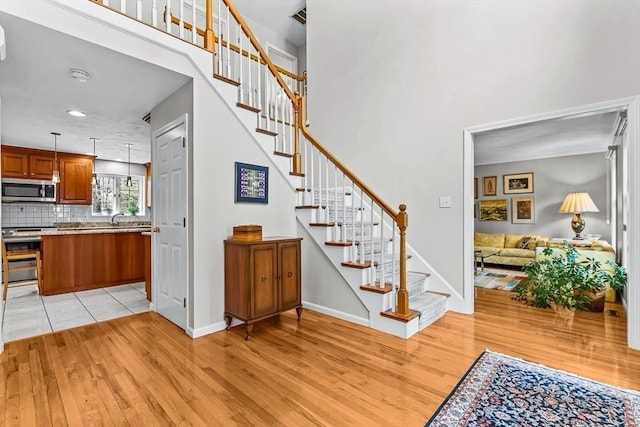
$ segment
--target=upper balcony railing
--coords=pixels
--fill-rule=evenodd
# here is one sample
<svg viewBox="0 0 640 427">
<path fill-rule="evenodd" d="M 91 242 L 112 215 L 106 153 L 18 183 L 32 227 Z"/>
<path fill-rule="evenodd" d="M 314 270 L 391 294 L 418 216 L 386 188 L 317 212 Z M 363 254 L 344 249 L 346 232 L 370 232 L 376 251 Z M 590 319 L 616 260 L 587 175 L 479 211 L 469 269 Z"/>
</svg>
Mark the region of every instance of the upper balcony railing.
<svg viewBox="0 0 640 427">
<path fill-rule="evenodd" d="M 273 63 L 244 19 L 230 0 L 198 0 L 90 0 L 152 26 L 212 52 L 214 56 L 214 76 L 238 87 L 238 106 L 255 111 L 258 115 L 258 125 L 256 131 L 274 136 L 274 153 L 292 158 L 290 174 L 302 177 L 304 187 L 297 190 L 304 195 L 311 194 L 310 204 L 319 206 L 323 220 L 335 227 L 334 243 L 353 247 L 348 264 L 375 268 L 373 281 L 379 286 L 397 292 L 397 303 L 392 307 L 393 315 L 400 318 L 410 317 L 406 284 L 406 231 L 409 218 L 404 204 L 397 211 L 389 205 L 317 140 L 309 131 L 306 124 L 306 75 L 300 76 Z M 347 193 L 351 201 L 350 207 L 338 201 Z M 308 200 L 303 196 L 300 200 L 303 204 Z"/>
</svg>

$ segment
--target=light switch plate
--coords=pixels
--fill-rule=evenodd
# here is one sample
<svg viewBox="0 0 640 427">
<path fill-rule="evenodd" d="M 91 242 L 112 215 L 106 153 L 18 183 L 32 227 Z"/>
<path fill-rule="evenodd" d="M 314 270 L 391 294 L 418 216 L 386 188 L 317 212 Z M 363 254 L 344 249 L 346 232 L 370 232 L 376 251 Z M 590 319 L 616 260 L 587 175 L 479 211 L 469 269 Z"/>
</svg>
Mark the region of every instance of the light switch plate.
<svg viewBox="0 0 640 427">
<path fill-rule="evenodd" d="M 439 198 L 439 207 L 442 208 L 451 208 L 452 206 L 451 196 L 442 196 L 440 197 Z"/>
</svg>

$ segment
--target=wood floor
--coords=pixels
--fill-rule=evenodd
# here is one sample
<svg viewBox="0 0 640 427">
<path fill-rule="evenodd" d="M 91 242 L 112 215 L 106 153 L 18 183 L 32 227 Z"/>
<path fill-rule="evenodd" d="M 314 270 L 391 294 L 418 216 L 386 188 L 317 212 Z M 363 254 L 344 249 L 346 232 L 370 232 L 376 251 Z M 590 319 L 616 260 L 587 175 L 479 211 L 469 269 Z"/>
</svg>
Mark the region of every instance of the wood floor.
<svg viewBox="0 0 640 427">
<path fill-rule="evenodd" d="M 0 360 L 0 426 L 129 425 L 152 426 L 170 425 L 227 426 L 233 425 L 422 426 L 484 348 L 497 351 L 621 387 L 640 390 L 640 352 L 626 348 L 626 320 L 621 306 L 608 304 L 606 309 L 616 309 L 620 317 L 599 313 L 576 312 L 574 319 L 566 319 L 546 310 L 530 308 L 509 300 L 508 292 L 478 289 L 475 316 L 450 313 L 410 340 L 403 340 L 306 310 L 298 324 L 294 312 L 256 324 L 252 339 L 245 342 L 243 326 L 193 340 L 155 313 L 146 313 L 6 344 Z"/>
</svg>

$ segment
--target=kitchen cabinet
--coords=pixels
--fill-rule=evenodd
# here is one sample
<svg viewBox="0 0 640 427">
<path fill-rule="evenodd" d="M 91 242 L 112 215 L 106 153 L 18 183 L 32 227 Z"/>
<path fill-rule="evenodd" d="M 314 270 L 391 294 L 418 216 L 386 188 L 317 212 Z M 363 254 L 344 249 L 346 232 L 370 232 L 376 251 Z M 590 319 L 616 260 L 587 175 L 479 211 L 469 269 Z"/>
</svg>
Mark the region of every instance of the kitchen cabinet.
<svg viewBox="0 0 640 427">
<path fill-rule="evenodd" d="M 42 150 L 27 149 L 18 147 L 6 146 L 2 146 L 2 177 L 45 180 L 51 180 L 52 174 L 54 167 L 54 157 L 53 152 Z"/>
<path fill-rule="evenodd" d="M 301 295 L 301 253 L 300 246 L 301 238 L 267 238 L 257 241 L 241 241 L 230 239 L 224 241 L 225 253 L 225 311 L 224 315 L 227 329 L 231 326 L 232 319 L 236 318 L 246 323 L 246 335 L 245 339 L 249 339 L 255 322 L 295 308 L 299 320 L 302 312 Z"/>
<path fill-rule="evenodd" d="M 51 295 L 93 289 L 122 284 L 141 282 L 145 280 L 144 261 L 144 236 L 137 232 L 102 232 L 83 234 L 43 235 L 41 239 L 42 275 L 40 279 L 40 290 L 43 295 Z"/>
<path fill-rule="evenodd" d="M 62 154 L 57 156 L 60 169 L 60 180 L 57 193 L 58 200 L 58 204 L 92 205 L 92 166 L 93 158 L 89 156 Z"/>
</svg>

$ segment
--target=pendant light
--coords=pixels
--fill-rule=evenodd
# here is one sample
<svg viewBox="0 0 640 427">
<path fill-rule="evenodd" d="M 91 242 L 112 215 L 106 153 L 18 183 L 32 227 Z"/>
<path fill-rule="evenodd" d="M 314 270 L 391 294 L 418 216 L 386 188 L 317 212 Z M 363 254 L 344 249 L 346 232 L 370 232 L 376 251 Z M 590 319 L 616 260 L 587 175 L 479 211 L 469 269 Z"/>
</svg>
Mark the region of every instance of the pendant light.
<svg viewBox="0 0 640 427">
<path fill-rule="evenodd" d="M 95 158 L 97 157 L 96 152 L 96 142 L 98 138 L 93 137 L 89 139 L 92 140 L 93 144 L 93 152 L 94 158 L 92 164 L 92 170 L 93 168 L 92 175 L 92 181 L 95 186 L 99 186 L 98 178 L 95 169 Z"/>
<path fill-rule="evenodd" d="M 52 181 L 55 185 L 56 184 L 60 182 L 60 176 L 58 168 L 57 155 L 57 137 L 61 135 L 59 132 L 51 132 L 52 135 L 54 135 L 54 162 L 52 174 Z"/>
<path fill-rule="evenodd" d="M 130 158 L 131 148 L 132 144 L 130 143 L 127 144 L 128 148 L 128 175 L 126 181 L 126 186 L 131 187 L 132 187 L 132 179 L 130 170 L 131 166 L 131 162 Z"/>
</svg>

